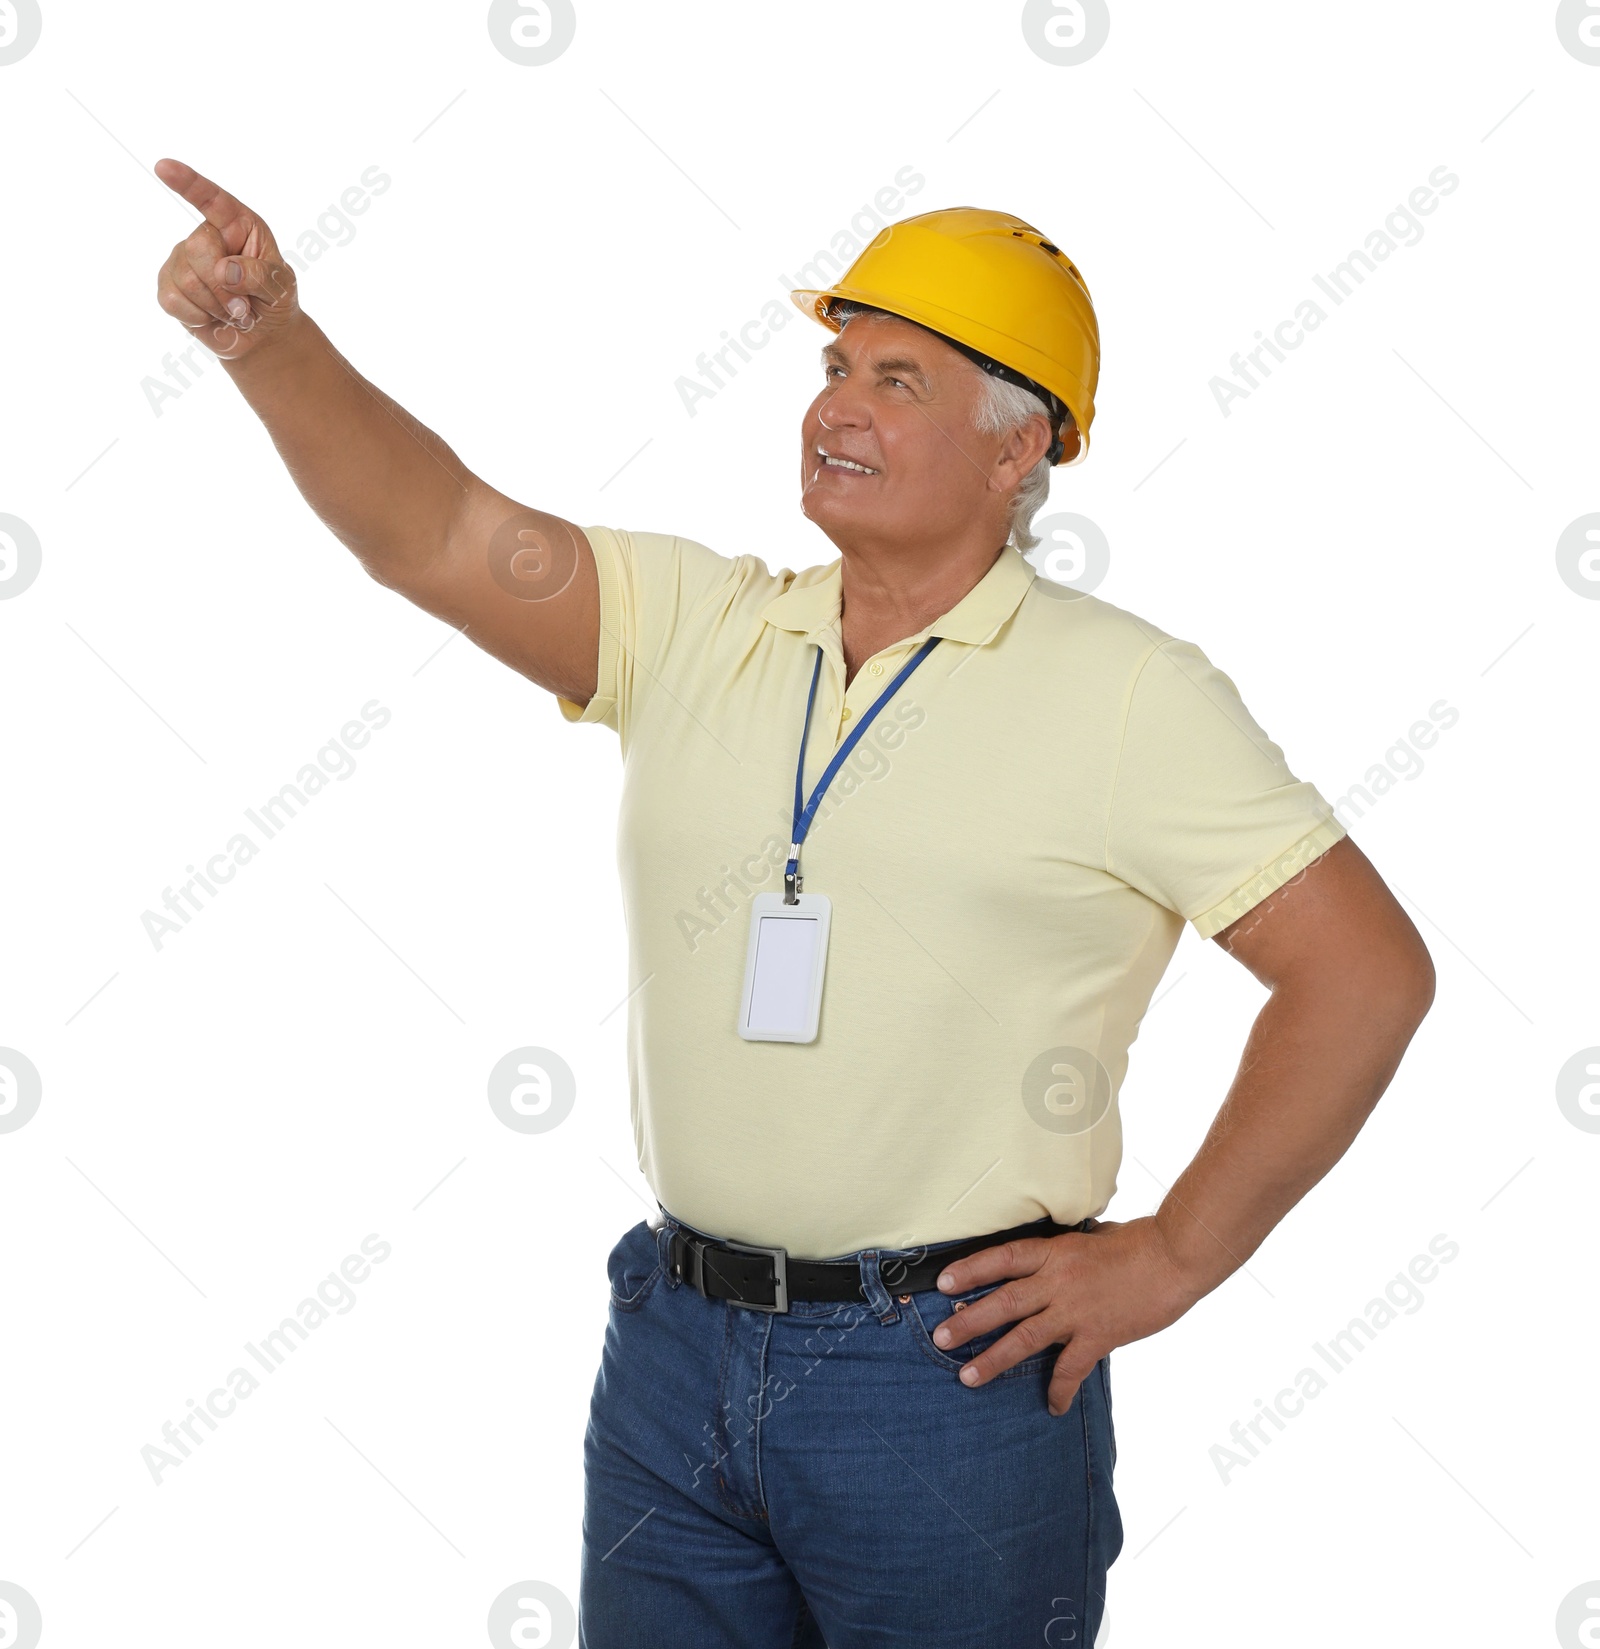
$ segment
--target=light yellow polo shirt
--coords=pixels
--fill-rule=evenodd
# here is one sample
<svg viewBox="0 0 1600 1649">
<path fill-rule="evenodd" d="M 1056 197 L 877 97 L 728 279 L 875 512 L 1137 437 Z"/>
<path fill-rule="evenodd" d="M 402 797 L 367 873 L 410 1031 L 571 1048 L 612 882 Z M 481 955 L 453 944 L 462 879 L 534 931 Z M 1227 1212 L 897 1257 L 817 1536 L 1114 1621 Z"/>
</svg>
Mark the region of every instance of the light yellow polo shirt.
<svg viewBox="0 0 1600 1649">
<path fill-rule="evenodd" d="M 1041 580 L 1011 547 L 948 614 L 866 662 L 846 690 L 840 630 L 840 562 L 794 574 L 673 536 L 586 527 L 600 574 L 599 690 L 586 707 L 559 699 L 563 716 L 616 730 L 625 767 L 617 847 L 630 950 L 629 1068 L 639 1165 L 664 1209 L 705 1232 L 815 1258 L 980 1235 L 1048 1215 L 1068 1224 L 1107 1209 L 1122 1153 L 1117 1099 L 1131 1042 L 1187 919 L 1206 938 L 1240 917 L 1346 834 L 1318 790 L 1295 777 L 1225 676 L 1196 647 L 1109 603 Z M 816 648 L 824 655 L 806 762 L 806 795 L 849 729 L 928 634 L 944 638 L 873 722 L 819 810 L 801 854 L 805 888 L 833 901 L 819 1037 L 811 1044 L 745 1041 L 736 1033 L 752 895 L 782 886 L 800 734 Z"/>
</svg>

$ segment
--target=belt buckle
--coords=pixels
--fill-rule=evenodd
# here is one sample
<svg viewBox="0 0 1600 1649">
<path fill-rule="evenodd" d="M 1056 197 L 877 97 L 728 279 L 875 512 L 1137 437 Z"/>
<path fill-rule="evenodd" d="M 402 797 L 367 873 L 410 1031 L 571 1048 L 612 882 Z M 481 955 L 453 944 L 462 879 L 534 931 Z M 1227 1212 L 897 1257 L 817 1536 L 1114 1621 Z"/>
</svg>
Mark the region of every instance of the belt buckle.
<svg viewBox="0 0 1600 1649">
<path fill-rule="evenodd" d="M 774 1280 L 774 1303 L 769 1305 L 741 1300 L 731 1300 L 727 1303 L 759 1312 L 783 1314 L 789 1310 L 786 1264 L 786 1250 L 780 1247 L 766 1247 L 729 1241 L 724 1241 L 721 1246 L 744 1253 L 767 1255 L 772 1260 Z"/>
</svg>

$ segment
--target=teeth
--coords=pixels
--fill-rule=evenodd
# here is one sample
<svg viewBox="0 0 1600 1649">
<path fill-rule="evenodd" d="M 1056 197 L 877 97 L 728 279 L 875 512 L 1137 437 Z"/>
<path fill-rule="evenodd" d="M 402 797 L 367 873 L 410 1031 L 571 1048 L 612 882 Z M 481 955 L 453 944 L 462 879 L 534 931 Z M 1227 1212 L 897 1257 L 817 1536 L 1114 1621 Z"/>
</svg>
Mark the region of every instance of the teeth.
<svg viewBox="0 0 1600 1649">
<path fill-rule="evenodd" d="M 877 471 L 868 467 L 845 459 L 834 457 L 825 453 L 820 453 L 826 464 L 849 468 L 870 475 L 878 473 Z"/>
</svg>

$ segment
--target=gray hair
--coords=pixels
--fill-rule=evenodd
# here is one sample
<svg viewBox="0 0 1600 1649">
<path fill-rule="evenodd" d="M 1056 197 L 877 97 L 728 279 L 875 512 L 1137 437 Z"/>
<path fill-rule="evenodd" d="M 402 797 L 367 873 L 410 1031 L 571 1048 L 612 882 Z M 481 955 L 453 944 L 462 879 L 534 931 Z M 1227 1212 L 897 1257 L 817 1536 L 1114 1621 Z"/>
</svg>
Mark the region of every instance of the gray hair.
<svg viewBox="0 0 1600 1649">
<path fill-rule="evenodd" d="M 1019 386 L 992 376 L 972 363 L 972 369 L 981 379 L 979 398 L 973 418 L 974 427 L 985 435 L 1002 435 L 1025 424 L 1030 418 L 1042 413 L 1049 419 L 1049 411 L 1038 397 Z M 1052 466 L 1047 456 L 1040 459 L 1015 490 L 1010 503 L 1008 542 L 1024 553 L 1041 542 L 1031 529 L 1033 518 L 1047 500 Z M 885 313 L 859 303 L 835 299 L 828 312 L 843 325 L 859 313 Z"/>
</svg>

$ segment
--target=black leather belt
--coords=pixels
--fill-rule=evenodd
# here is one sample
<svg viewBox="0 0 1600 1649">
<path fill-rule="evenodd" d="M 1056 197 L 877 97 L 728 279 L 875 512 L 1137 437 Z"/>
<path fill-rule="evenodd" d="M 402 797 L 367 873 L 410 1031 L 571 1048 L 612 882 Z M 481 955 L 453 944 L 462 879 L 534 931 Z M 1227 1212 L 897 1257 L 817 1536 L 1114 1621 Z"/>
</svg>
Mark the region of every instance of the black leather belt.
<svg viewBox="0 0 1600 1649">
<path fill-rule="evenodd" d="M 702 1296 L 758 1311 L 786 1313 L 791 1301 L 855 1302 L 863 1298 L 859 1263 L 854 1260 L 817 1261 L 790 1259 L 784 1249 L 703 1238 L 673 1223 L 668 1247 L 671 1275 L 692 1285 Z M 947 1264 L 1011 1240 L 1056 1236 L 1088 1230 L 1096 1223 L 1092 1217 L 1072 1226 L 1044 1220 L 943 1246 L 933 1253 L 917 1250 L 904 1254 L 885 1254 L 880 1269 L 885 1286 L 892 1294 L 931 1290 Z"/>
</svg>

